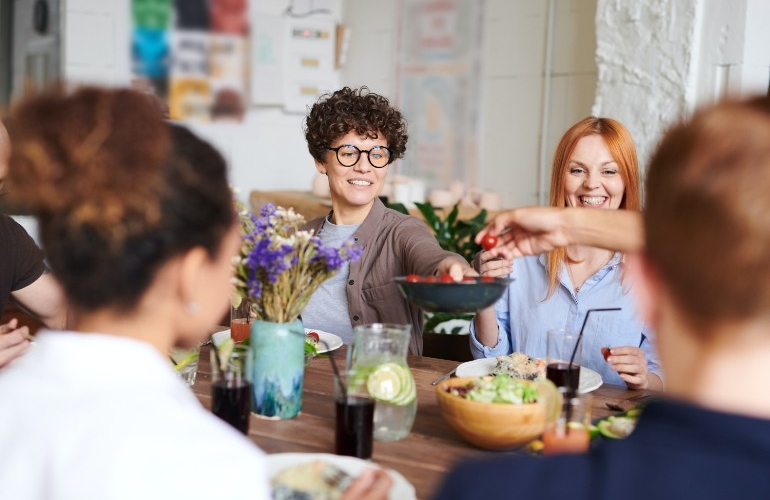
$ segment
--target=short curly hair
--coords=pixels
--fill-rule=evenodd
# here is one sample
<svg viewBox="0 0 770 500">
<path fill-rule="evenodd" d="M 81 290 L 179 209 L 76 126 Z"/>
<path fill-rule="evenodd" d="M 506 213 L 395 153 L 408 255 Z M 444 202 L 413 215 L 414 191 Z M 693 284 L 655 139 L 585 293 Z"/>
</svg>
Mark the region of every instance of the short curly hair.
<svg viewBox="0 0 770 500">
<path fill-rule="evenodd" d="M 406 121 L 399 110 L 391 106 L 388 99 L 369 90 L 366 86 L 355 89 L 345 87 L 330 94 L 323 94 L 312 107 L 306 119 L 304 130 L 310 154 L 321 163 L 325 163 L 327 148 L 336 140 L 351 131 L 374 138 L 382 134 L 387 142 L 388 147 L 391 151 L 393 160 L 403 157 L 408 137 Z"/>
</svg>

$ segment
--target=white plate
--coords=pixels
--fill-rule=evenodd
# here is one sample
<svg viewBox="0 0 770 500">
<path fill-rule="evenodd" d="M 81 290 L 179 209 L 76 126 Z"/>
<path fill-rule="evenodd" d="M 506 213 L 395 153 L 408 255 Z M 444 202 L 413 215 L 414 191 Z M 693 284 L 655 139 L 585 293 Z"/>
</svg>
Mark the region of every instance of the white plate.
<svg viewBox="0 0 770 500">
<path fill-rule="evenodd" d="M 376 464 L 358 458 L 338 455 L 317 453 L 280 453 L 267 455 L 268 478 L 272 478 L 278 472 L 289 467 L 316 460 L 321 460 L 339 467 L 349 474 L 356 476 L 367 468 L 376 467 Z M 392 469 L 387 469 L 387 473 L 392 477 L 393 483 L 388 496 L 389 500 L 412 500 L 416 499 L 415 489 L 402 475 Z"/>
<path fill-rule="evenodd" d="M 335 350 L 343 345 L 343 341 L 339 336 L 330 333 L 315 329 L 304 328 L 306 334 L 311 331 L 315 331 L 319 335 L 319 339 L 325 342 L 328 348 L 319 343 L 317 347 L 317 351 L 319 354 L 324 353 Z"/>
<path fill-rule="evenodd" d="M 460 364 L 456 371 L 456 377 L 474 377 L 490 375 L 497 362 L 496 358 L 482 358 Z M 603 381 L 600 374 L 588 368 L 581 366 L 578 392 L 582 394 L 596 390 L 602 385 Z"/>
<path fill-rule="evenodd" d="M 304 328 L 306 334 L 311 331 L 315 331 L 319 334 L 319 338 L 328 344 L 328 350 L 323 344 L 319 344 L 317 351 L 319 354 L 331 351 L 336 349 L 343 345 L 343 341 L 339 336 L 319 330 L 313 330 Z M 230 329 L 228 329 L 212 334 L 212 342 L 218 347 L 225 338 L 230 338 L 231 334 Z"/>
</svg>

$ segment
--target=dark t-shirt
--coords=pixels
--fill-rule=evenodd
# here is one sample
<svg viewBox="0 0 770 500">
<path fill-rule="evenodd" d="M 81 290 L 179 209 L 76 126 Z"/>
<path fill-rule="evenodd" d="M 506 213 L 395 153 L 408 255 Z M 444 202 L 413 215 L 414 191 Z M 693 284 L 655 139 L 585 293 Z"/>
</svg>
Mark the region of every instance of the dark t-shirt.
<svg viewBox="0 0 770 500">
<path fill-rule="evenodd" d="M 750 499 L 770 499 L 770 420 L 766 420 L 712 411 L 679 402 L 662 401 L 648 404 L 633 434 L 624 440 L 605 441 L 585 455 L 564 455 L 544 458 L 516 455 L 497 457 L 464 463 L 449 473 L 435 500 L 510 499 L 523 500 L 620 500 L 695 499 L 701 500 Z"/>
<path fill-rule="evenodd" d="M 0 214 L 0 316 L 2 314 L 11 292 L 22 289 L 36 281 L 44 273 L 45 269 L 43 252 L 38 248 L 34 241 L 18 223 L 8 216 Z"/>
</svg>

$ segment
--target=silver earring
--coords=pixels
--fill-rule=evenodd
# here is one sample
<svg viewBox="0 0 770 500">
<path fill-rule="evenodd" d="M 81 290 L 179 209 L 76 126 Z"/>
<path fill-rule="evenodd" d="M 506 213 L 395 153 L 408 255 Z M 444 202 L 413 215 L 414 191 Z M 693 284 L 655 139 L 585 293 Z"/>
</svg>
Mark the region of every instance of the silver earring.
<svg viewBox="0 0 770 500">
<path fill-rule="evenodd" d="M 197 302 L 191 301 L 186 304 L 186 308 L 189 314 L 196 314 L 199 310 L 199 306 Z"/>
</svg>

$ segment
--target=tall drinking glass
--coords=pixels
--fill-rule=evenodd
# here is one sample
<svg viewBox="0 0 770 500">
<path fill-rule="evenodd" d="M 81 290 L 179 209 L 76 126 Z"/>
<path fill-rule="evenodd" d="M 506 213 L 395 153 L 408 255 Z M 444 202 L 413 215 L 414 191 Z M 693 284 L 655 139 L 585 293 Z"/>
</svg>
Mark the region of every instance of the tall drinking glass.
<svg viewBox="0 0 770 500">
<path fill-rule="evenodd" d="M 335 453 L 339 455 L 353 456 L 358 458 L 367 459 L 371 458 L 372 446 L 375 402 L 368 393 L 365 374 L 351 370 L 352 371 L 341 371 L 334 376 L 335 412 Z"/>
<path fill-rule="evenodd" d="M 248 298 L 241 298 L 237 305 L 235 303 L 231 304 L 231 312 L 230 323 L 231 337 L 235 343 L 240 343 L 249 337 L 251 323 L 253 319 L 251 316 L 251 300 Z"/>
<path fill-rule="evenodd" d="M 580 365 L 582 361 L 582 343 L 581 336 L 576 332 L 563 329 L 555 329 L 547 331 L 546 377 L 558 387 L 566 387 L 573 395 L 578 393 L 580 374 Z"/>
<path fill-rule="evenodd" d="M 253 366 L 253 357 L 252 352 L 248 346 L 240 345 L 234 345 L 231 353 L 216 351 L 216 347 L 212 347 L 211 356 L 212 380 L 212 412 L 244 434 L 248 434 L 251 405 Z"/>
<path fill-rule="evenodd" d="M 173 348 L 170 354 L 170 357 L 174 365 L 174 369 L 179 376 L 184 380 L 188 387 L 193 386 L 196 380 L 200 346 L 196 346 L 189 349 L 177 348 Z"/>
</svg>

